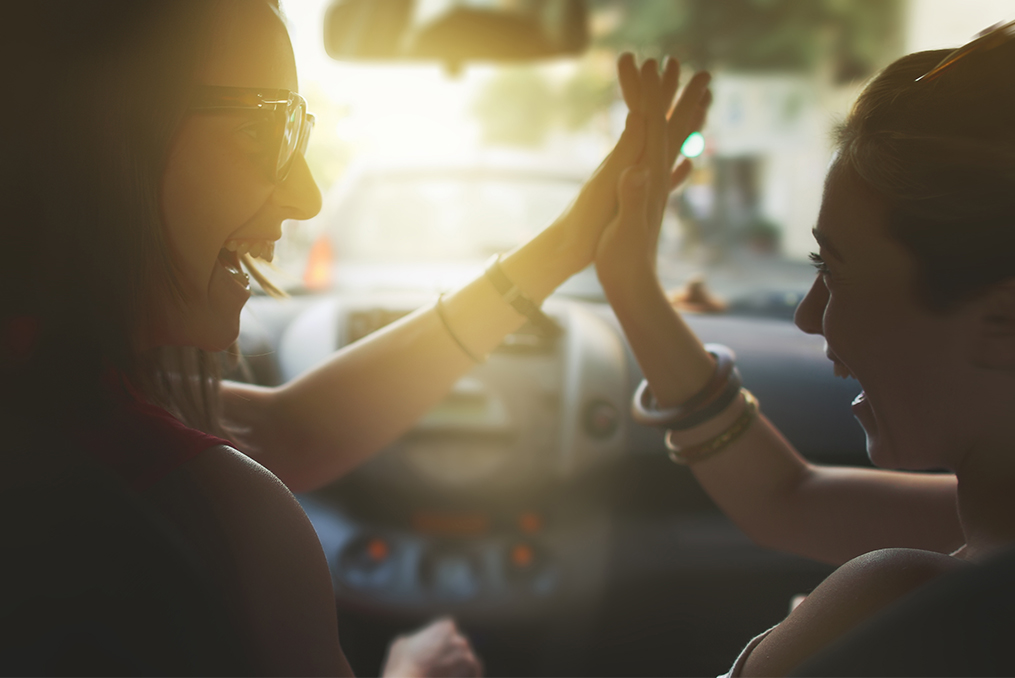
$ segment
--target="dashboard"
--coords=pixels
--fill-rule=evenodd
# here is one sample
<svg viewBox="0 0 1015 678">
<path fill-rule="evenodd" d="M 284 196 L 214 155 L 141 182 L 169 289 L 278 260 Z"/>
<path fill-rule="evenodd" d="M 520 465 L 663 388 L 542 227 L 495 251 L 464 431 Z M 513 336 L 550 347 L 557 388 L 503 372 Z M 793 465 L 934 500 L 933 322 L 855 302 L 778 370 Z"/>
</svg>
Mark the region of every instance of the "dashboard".
<svg viewBox="0 0 1015 678">
<path fill-rule="evenodd" d="M 660 432 L 637 425 L 630 417 L 630 400 L 642 376 L 611 310 L 605 305 L 552 297 L 543 308 L 563 328 L 560 337 L 549 340 L 528 324 L 507 338 L 488 360 L 460 380 L 447 397 L 402 437 L 347 477 L 299 499 L 317 531 L 330 566 L 338 606 L 361 630 L 367 621 L 398 626 L 439 614 L 452 614 L 467 626 L 490 629 L 503 639 L 505 627 L 539 627 L 552 636 L 564 627 L 577 645 L 615 634 L 623 620 L 642 620 L 655 603 L 677 597 L 680 607 L 658 612 L 672 623 L 696 625 L 682 641 L 693 645 L 697 663 L 680 663 L 686 673 L 722 671 L 746 639 L 783 616 L 790 596 L 817 584 L 830 571 L 824 565 L 758 548 L 715 508 L 687 470 L 668 461 Z M 788 321 L 749 317 L 687 315 L 687 321 L 703 340 L 724 343 L 736 351 L 740 372 L 766 414 L 805 456 L 819 463 L 865 464 L 864 437 L 848 409 L 858 385 L 834 377 L 820 337 L 805 335 Z M 259 383 L 281 383 L 304 372 L 334 352 L 433 300 L 424 295 L 358 294 L 276 300 L 255 297 L 247 307 L 240 344 Z M 543 673 L 599 672 L 615 654 L 606 652 L 594 669 L 586 663 L 596 652 L 584 649 L 585 664 L 535 663 Z M 655 672 L 663 658 L 650 633 L 630 642 L 647 646 L 632 654 L 644 658 L 640 672 Z M 739 589 L 753 601 L 734 622 L 724 617 L 719 601 Z M 361 664 L 356 670 L 370 670 L 376 658 Z M 496 642 L 480 649 L 496 656 Z M 511 669 L 530 674 L 533 664 Z M 620 673 L 640 670 L 627 662 Z"/>
</svg>

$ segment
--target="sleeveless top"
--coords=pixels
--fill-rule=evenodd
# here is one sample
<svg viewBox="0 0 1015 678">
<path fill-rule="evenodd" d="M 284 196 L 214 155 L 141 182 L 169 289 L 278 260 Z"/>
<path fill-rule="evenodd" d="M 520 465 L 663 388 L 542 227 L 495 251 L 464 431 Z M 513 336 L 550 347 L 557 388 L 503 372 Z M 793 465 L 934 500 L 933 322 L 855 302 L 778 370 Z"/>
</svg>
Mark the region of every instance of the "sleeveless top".
<svg viewBox="0 0 1015 678">
<path fill-rule="evenodd" d="M 146 402 L 121 373 L 110 367 L 102 375 L 102 386 L 112 397 L 115 407 L 98 421 L 87 421 L 72 433 L 92 458 L 121 478 L 135 491 L 144 491 L 206 449 L 219 445 L 233 445 L 229 441 L 188 427 L 164 409 Z"/>
</svg>

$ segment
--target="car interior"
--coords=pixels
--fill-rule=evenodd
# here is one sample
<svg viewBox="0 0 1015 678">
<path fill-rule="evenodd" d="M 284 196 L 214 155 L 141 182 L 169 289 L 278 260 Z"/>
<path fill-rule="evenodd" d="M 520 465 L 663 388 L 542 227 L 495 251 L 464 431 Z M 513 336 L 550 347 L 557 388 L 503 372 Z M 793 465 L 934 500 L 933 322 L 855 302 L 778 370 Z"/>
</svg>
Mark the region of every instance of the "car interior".
<svg viewBox="0 0 1015 678">
<path fill-rule="evenodd" d="M 472 641 L 489 676 L 718 675 L 727 670 L 749 638 L 784 619 L 795 596 L 809 592 L 833 570 L 832 566 L 757 546 L 712 503 L 687 468 L 669 460 L 661 431 L 638 425 L 630 405 L 643 374 L 591 269 L 568 282 L 542 306 L 559 331 L 550 333 L 529 323 L 511 335 L 407 433 L 347 476 L 298 498 L 320 538 L 331 571 L 342 646 L 357 675 L 378 675 L 390 639 L 449 614 Z M 827 134 L 865 77 L 912 47 L 921 11 L 944 23 L 955 13 L 933 0 L 867 2 L 848 7 L 832 1 L 574 0 L 289 0 L 281 5 L 290 22 L 298 62 L 311 50 L 328 56 L 353 84 L 357 67 L 380 82 L 387 68 L 465 88 L 540 76 L 547 82 L 607 71 L 583 92 L 596 99 L 578 134 L 615 134 L 619 96 L 611 69 L 619 51 L 632 48 L 645 57 L 674 52 L 693 67 L 716 70 L 716 103 L 695 156 L 698 168 L 685 189 L 673 195 L 660 246 L 660 276 L 700 339 L 732 347 L 745 386 L 756 396 L 764 413 L 804 457 L 818 464 L 868 466 L 864 435 L 848 408 L 859 386 L 834 375 L 820 336 L 803 334 L 791 320 L 814 275 L 805 257 L 829 148 Z M 457 159 L 380 157 L 343 141 L 356 114 L 301 71 L 301 87 L 319 121 L 307 156 L 326 197 L 323 213 L 308 224 L 287 225 L 271 278 L 289 293 L 281 300 L 257 290 L 243 311 L 238 347 L 242 358 L 226 378 L 269 386 L 285 383 L 339 350 L 434 300 L 438 293 L 481 273 L 483 259 L 513 246 L 565 208 L 602 155 L 581 150 L 582 162 L 563 163 L 551 129 L 538 149 L 483 150 Z M 804 672 L 819 675 L 877 674 L 881 670 L 852 661 L 880 637 L 875 629 L 839 645 Z M 59 532 L 114 542 L 151 526 L 111 525 L 108 534 L 89 536 L 63 524 Z M 176 583 L 136 594 L 141 598 L 194 587 L 200 575 L 180 567 Z M 917 616 L 932 625 L 934 617 L 919 604 L 903 618 L 879 619 L 884 637 Z M 1001 10 L 984 1 L 967 21 L 988 25 Z M 937 594 L 959 604 L 974 594 L 960 584 Z M 180 674 L 205 650 L 195 645 L 195 656 L 153 671 Z M 770 178 L 793 163 L 800 165 L 787 185 Z M 746 46 L 721 42 L 723 20 Z M 778 45 L 769 53 L 759 36 L 777 30 Z M 883 673 L 908 673 L 905 654 Z M 525 96 L 534 89 L 504 87 L 501 96 Z M 593 65 L 560 75 L 581 58 Z M 180 608 L 203 603 L 180 596 Z M 820 80 L 822 96 L 806 98 Z M 74 502 L 62 488 L 60 506 Z M 209 635 L 226 648 L 233 640 Z"/>
<path fill-rule="evenodd" d="M 668 460 L 661 432 L 638 425 L 631 419 L 630 401 L 642 375 L 612 312 L 588 271 L 543 305 L 560 330 L 554 337 L 529 324 L 513 334 L 407 434 L 345 478 L 298 498 L 315 526 L 331 568 L 343 647 L 355 672 L 377 675 L 389 639 L 440 615 L 452 615 L 473 641 L 489 675 L 713 675 L 725 671 L 749 637 L 784 618 L 793 596 L 809 591 L 831 572 L 831 566 L 757 547 L 711 503 L 687 469 Z M 463 227 L 479 231 L 478 217 L 547 220 L 566 205 L 581 184 L 581 172 L 556 171 L 546 163 L 512 163 L 486 156 L 481 161 L 362 164 L 352 166 L 326 198 L 319 228 L 337 260 L 314 291 L 300 286 L 284 301 L 257 295 L 244 310 L 239 346 L 246 365 L 242 378 L 267 386 L 290 380 L 334 352 L 431 301 L 434 289 L 402 279 L 427 257 L 442 262 L 440 234 L 454 248 L 455 212 L 464 210 Z M 804 335 L 791 322 L 793 308 L 811 281 L 808 267 L 782 259 L 769 267 L 780 272 L 759 285 L 719 271 L 708 281 L 729 292 L 721 313 L 688 313 L 687 320 L 703 340 L 733 347 L 745 385 L 757 396 L 765 413 L 809 460 L 830 464 L 867 464 L 863 434 L 848 410 L 857 387 L 833 375 L 820 337 Z M 323 34 L 328 56 L 381 69 L 390 63 L 434 62 L 452 79 L 474 61 L 509 68 L 532 59 L 573 58 L 590 44 L 589 17 L 604 8 L 578 0 L 553 3 L 443 3 L 444 11 L 427 14 L 407 2 L 333 2 L 324 9 Z M 509 208 L 528 199 L 520 181 L 569 186 L 540 216 L 520 217 Z M 510 238 L 478 236 L 474 255 L 485 258 Z M 375 265 L 386 254 L 395 265 Z M 408 231 L 429 233 L 412 241 Z M 536 37 L 518 35 L 525 25 Z"/>
</svg>

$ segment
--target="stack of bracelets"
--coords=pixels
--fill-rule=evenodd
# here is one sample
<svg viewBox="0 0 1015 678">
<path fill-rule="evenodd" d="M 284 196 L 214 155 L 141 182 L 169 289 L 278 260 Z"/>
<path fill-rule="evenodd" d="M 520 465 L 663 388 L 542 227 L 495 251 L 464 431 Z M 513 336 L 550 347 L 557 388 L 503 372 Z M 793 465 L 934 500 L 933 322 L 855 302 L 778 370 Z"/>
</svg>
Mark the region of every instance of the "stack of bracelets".
<svg viewBox="0 0 1015 678">
<path fill-rule="evenodd" d="M 711 457 L 739 438 L 750 426 L 757 414 L 758 408 L 757 402 L 751 393 L 742 387 L 741 377 L 735 366 L 733 352 L 725 346 L 718 344 L 706 344 L 704 349 L 715 358 L 716 367 L 711 379 L 704 388 L 681 405 L 666 409 L 659 409 L 646 380 L 642 381 L 635 394 L 632 406 L 632 416 L 638 423 L 666 428 L 666 444 L 671 459 L 676 463 L 690 465 Z M 742 404 L 739 415 L 716 435 L 714 423 L 720 419 L 727 419 Z"/>
</svg>

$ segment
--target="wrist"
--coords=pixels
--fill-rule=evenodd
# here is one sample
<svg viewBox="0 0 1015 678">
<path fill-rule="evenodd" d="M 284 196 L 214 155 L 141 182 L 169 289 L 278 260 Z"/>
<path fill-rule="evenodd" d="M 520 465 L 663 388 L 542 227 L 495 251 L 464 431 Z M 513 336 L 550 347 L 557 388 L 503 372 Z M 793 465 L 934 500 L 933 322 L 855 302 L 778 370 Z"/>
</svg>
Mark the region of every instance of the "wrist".
<svg viewBox="0 0 1015 678">
<path fill-rule="evenodd" d="M 597 274 L 605 294 L 607 298 L 614 307 L 626 307 L 635 302 L 656 296 L 666 296 L 655 273 L 654 266 L 647 262 L 642 265 L 633 265 L 614 268 L 597 261 Z"/>
<path fill-rule="evenodd" d="M 583 257 L 580 249 L 562 219 L 555 222 L 529 241 L 500 258 L 500 264 L 505 273 L 516 286 L 529 298 L 539 304 L 566 280 L 590 263 L 591 257 Z"/>
</svg>

